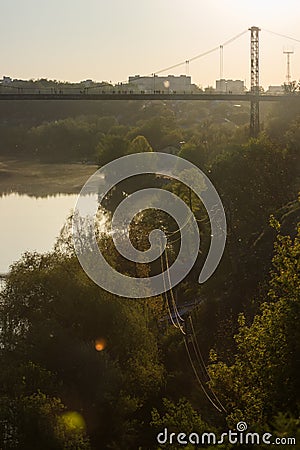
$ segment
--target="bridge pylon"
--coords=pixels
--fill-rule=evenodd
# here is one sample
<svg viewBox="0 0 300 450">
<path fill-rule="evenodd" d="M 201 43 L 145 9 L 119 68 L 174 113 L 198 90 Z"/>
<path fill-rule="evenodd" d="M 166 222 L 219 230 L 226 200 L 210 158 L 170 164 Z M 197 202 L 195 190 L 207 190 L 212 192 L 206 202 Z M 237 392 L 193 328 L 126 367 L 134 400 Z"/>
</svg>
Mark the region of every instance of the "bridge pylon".
<svg viewBox="0 0 300 450">
<path fill-rule="evenodd" d="M 255 95 L 259 95 L 259 34 L 260 28 L 253 26 L 249 29 L 251 32 L 251 46 L 250 50 L 251 66 L 251 93 Z M 260 126 L 259 121 L 259 100 L 251 100 L 250 123 L 250 136 L 255 137 L 258 135 Z"/>
</svg>

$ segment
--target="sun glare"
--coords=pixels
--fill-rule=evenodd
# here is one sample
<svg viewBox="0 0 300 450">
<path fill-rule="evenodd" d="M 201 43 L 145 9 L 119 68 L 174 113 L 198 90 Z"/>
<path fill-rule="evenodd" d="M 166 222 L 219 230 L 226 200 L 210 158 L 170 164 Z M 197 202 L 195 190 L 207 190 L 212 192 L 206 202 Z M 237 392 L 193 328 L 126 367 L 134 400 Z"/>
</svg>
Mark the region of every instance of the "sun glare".
<svg viewBox="0 0 300 450">
<path fill-rule="evenodd" d="M 95 342 L 95 349 L 100 352 L 101 351 L 103 351 L 106 347 L 106 340 L 102 338 L 101 339 L 97 339 Z"/>
</svg>

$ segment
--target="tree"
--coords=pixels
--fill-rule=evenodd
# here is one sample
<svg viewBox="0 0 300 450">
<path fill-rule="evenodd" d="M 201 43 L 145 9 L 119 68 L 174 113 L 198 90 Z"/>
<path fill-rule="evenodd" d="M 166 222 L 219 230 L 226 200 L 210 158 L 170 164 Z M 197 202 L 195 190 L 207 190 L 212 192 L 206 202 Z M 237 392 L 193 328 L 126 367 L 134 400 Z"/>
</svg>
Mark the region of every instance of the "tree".
<svg viewBox="0 0 300 450">
<path fill-rule="evenodd" d="M 129 143 L 126 139 L 119 136 L 112 135 L 107 135 L 98 145 L 96 148 L 96 152 L 98 155 L 98 163 L 102 166 L 110 162 L 115 159 L 119 158 L 123 156 L 127 153 Z"/>
<path fill-rule="evenodd" d="M 140 135 L 136 137 L 130 142 L 128 149 L 128 153 L 134 153 L 149 152 L 153 152 L 153 150 L 151 146 L 145 137 Z"/>
<path fill-rule="evenodd" d="M 75 450 L 80 448 L 82 450 L 90 450 L 90 445 L 85 433 L 86 429 L 84 420 L 80 414 L 75 412 L 66 412 L 66 408 L 59 398 L 52 398 L 39 391 L 31 396 L 22 396 L 11 403 L 9 408 L 13 410 L 13 420 L 6 422 L 5 430 L 6 434 L 5 444 L 7 449 L 34 450 L 38 450 L 42 448 L 46 450 Z"/>
<path fill-rule="evenodd" d="M 213 431 L 209 425 L 203 421 L 201 417 L 194 409 L 188 400 L 182 397 L 176 404 L 166 398 L 163 398 L 162 403 L 162 410 L 161 414 L 155 407 L 152 412 L 152 417 L 151 426 L 155 429 L 156 433 L 161 433 L 166 427 L 169 434 L 174 433 L 178 434 L 184 432 L 187 436 L 191 433 L 196 433 L 200 435 L 205 432 Z M 167 444 L 164 448 L 176 450 L 183 447 L 181 446 L 176 446 L 176 442 L 171 444 Z M 192 450 L 196 447 L 191 444 L 184 447 L 187 450 Z"/>
<path fill-rule="evenodd" d="M 279 412 L 290 413 L 296 418 L 299 413 L 299 402 L 300 386 L 298 372 L 300 357 L 300 334 L 298 325 L 300 318 L 300 286 L 299 273 L 300 239 L 300 226 L 297 230 L 297 234 L 294 239 L 280 234 L 280 225 L 272 218 L 272 223 L 278 231 L 268 292 L 265 301 L 261 304 L 260 311 L 254 318 L 251 324 L 247 326 L 245 314 L 240 315 L 239 320 L 240 329 L 235 337 L 237 349 L 233 364 L 229 365 L 217 360 L 216 354 L 212 351 L 211 358 L 210 371 L 215 389 L 219 392 L 230 411 L 227 422 L 231 425 L 242 419 L 252 425 L 263 428 L 263 424 L 271 421 Z"/>
<path fill-rule="evenodd" d="M 116 441 L 114 448 L 125 449 L 135 446 L 136 435 L 141 425 L 136 421 L 136 416 L 142 417 L 147 399 L 157 395 L 162 382 L 163 368 L 159 361 L 158 347 L 155 333 L 150 330 L 150 310 L 145 315 L 145 305 L 134 300 L 121 300 L 105 292 L 88 280 L 75 257 L 64 255 L 57 252 L 44 255 L 28 254 L 13 267 L 7 281 L 6 289 L 1 293 L 0 335 L 3 365 L 11 361 L 12 371 L 7 371 L 1 378 L 4 387 L 3 396 L 7 396 L 17 402 L 20 395 L 18 391 L 8 389 L 9 376 L 17 367 L 30 361 L 42 368 L 56 375 L 56 388 L 60 398 L 67 399 L 66 406 L 70 411 L 79 411 L 86 421 L 92 445 L 112 445 Z M 38 394 L 38 386 L 34 381 L 34 377 L 25 377 L 25 397 Z M 51 397 L 51 391 L 42 383 L 45 395 Z M 97 351 L 97 343 L 100 339 L 104 343 Z M 21 415 L 26 413 L 21 409 Z"/>
</svg>

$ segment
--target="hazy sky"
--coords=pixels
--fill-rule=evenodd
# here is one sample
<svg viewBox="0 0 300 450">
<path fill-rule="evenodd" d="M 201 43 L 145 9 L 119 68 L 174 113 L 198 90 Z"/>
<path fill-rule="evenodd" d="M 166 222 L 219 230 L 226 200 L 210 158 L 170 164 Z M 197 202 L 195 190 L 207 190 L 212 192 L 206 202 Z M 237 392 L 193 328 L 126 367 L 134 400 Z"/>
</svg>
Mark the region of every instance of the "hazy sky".
<svg viewBox="0 0 300 450">
<path fill-rule="evenodd" d="M 190 58 L 220 44 L 253 25 L 293 37 L 300 40 L 300 0 L 216 0 L 212 1 L 196 0 L 34 0 L 1 0 L 0 31 L 0 76 L 4 75 L 24 79 L 45 77 L 50 79 L 78 81 L 90 78 L 97 81 L 125 81 L 129 75 L 141 74 L 146 75 Z M 300 43 L 295 42 L 261 31 L 260 39 L 261 85 L 280 84 L 285 80 L 286 68 L 286 58 L 283 54 L 284 49 L 294 50 L 291 67 L 293 79 L 300 79 Z M 250 31 L 224 49 L 224 78 L 244 79 L 249 86 L 249 51 Z M 213 85 L 219 76 L 219 51 L 190 64 L 190 74 L 194 82 L 202 86 Z M 184 74 L 186 69 L 182 67 L 169 72 L 176 74 Z"/>
</svg>

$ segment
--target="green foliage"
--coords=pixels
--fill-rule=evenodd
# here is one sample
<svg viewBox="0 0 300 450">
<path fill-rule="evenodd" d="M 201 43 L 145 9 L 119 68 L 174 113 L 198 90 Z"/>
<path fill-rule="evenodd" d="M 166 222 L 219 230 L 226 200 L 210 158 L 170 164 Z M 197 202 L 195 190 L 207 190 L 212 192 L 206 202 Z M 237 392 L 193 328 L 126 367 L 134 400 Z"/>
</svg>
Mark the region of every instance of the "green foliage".
<svg viewBox="0 0 300 450">
<path fill-rule="evenodd" d="M 130 143 L 128 149 L 128 153 L 136 153 L 149 152 L 153 152 L 153 150 L 152 148 L 145 137 L 143 136 L 136 136 Z"/>
<path fill-rule="evenodd" d="M 299 187 L 298 167 L 295 158 L 295 151 L 289 147 L 284 148 L 279 144 L 272 141 L 269 137 L 263 135 L 258 139 L 249 141 L 249 143 L 224 152 L 215 159 L 208 171 L 208 175 L 217 189 L 221 198 L 225 209 L 228 228 L 226 249 L 218 270 L 219 276 L 210 280 L 204 287 L 207 296 L 226 296 L 233 311 L 237 313 L 249 306 L 249 301 L 258 295 L 258 291 L 268 273 L 271 263 L 273 232 L 269 230 L 268 225 L 270 214 L 274 213 L 276 217 L 280 218 L 284 215 L 283 206 L 288 210 L 288 206 L 296 197 Z M 296 212 L 290 215 L 289 224 L 287 231 L 291 233 L 297 219 Z"/>
<path fill-rule="evenodd" d="M 300 419 L 292 416 L 291 414 L 279 412 L 275 417 L 272 424 L 272 428 L 274 429 L 274 436 L 281 438 L 289 438 L 294 437 L 296 440 L 296 446 L 292 447 L 299 450 L 300 446 Z M 278 448 L 286 448 L 286 445 L 279 445 Z"/>
<path fill-rule="evenodd" d="M 113 160 L 123 156 L 127 153 L 128 145 L 128 141 L 120 136 L 108 135 L 100 142 L 96 148 L 96 151 L 98 155 L 98 164 L 102 166 L 108 163 Z"/>
<path fill-rule="evenodd" d="M 151 426 L 155 429 L 156 433 L 162 432 L 164 428 L 167 428 L 169 433 L 173 432 L 177 434 L 181 432 L 188 434 L 195 432 L 200 435 L 205 432 L 213 431 L 202 419 L 200 415 L 195 411 L 189 401 L 183 398 L 176 403 L 173 402 L 163 397 L 162 402 L 162 414 L 155 408 L 153 409 Z M 173 445 L 167 444 L 164 448 L 172 449 L 183 448 L 187 450 L 194 448 L 194 445 L 190 445 L 177 447 Z"/>
<path fill-rule="evenodd" d="M 208 150 L 206 141 L 202 141 L 199 139 L 192 138 L 189 142 L 184 144 L 179 152 L 179 156 L 191 162 L 201 169 L 203 169 L 206 163 L 207 163 L 209 151 Z"/>
<path fill-rule="evenodd" d="M 68 161 L 91 160 L 95 159 L 95 147 L 98 139 L 107 128 L 107 124 L 103 125 L 106 118 L 97 119 L 93 118 L 88 119 L 82 117 L 75 119 L 67 119 L 46 123 L 30 129 L 28 133 L 27 145 L 31 150 L 32 155 L 43 160 L 64 162 Z"/>
<path fill-rule="evenodd" d="M 164 427 L 168 427 L 171 432 L 179 432 L 184 429 L 186 433 L 190 433 L 193 431 L 200 433 L 207 430 L 207 424 L 204 423 L 199 415 L 193 408 L 191 404 L 184 398 L 179 400 L 176 404 L 169 400 L 163 397 L 163 412 L 164 413 L 160 414 L 157 409 L 153 409 L 152 414 L 152 420 L 151 425 L 159 430 Z"/>
<path fill-rule="evenodd" d="M 0 414 L 1 414 L 1 425 L 0 430 L 1 442 L 4 443 L 6 449 L 38 450 L 42 448 L 46 450 L 73 450 L 77 449 L 86 450 L 90 449 L 89 442 L 85 434 L 85 424 L 83 419 L 81 419 L 81 426 L 71 426 L 64 418 L 66 409 L 59 398 L 50 397 L 39 391 L 29 396 L 22 396 L 12 401 L 3 408 L 3 402 L 1 402 Z M 81 417 L 78 413 L 76 417 Z"/>
<path fill-rule="evenodd" d="M 227 246 L 218 271 L 205 286 L 199 286 L 197 279 L 209 245 L 209 222 L 202 205 L 185 185 L 175 182 L 165 186 L 191 206 L 199 224 L 202 245 L 196 266 L 176 291 L 179 302 L 201 302 L 192 314 L 199 345 L 206 362 L 211 347 L 209 369 L 212 379 L 212 386 L 228 410 L 227 423 L 233 428 L 239 420 L 246 420 L 252 429 L 270 430 L 277 436 L 294 436 L 299 428 L 299 292 L 299 235 L 292 234 L 300 206 L 293 200 L 299 188 L 299 106 L 279 104 L 269 117 L 265 117 L 265 130 L 258 139 L 248 140 L 249 106 L 203 102 L 167 102 L 79 102 L 59 104 L 38 102 L 28 111 L 26 104 L 0 106 L 0 154 L 18 158 L 36 158 L 42 161 L 75 162 L 96 161 L 101 165 L 121 156 L 137 152 L 162 151 L 167 147 L 195 164 L 211 178 L 224 203 L 228 226 Z M 7 448 L 83 449 L 88 448 L 114 449 L 153 448 L 153 434 L 166 426 L 173 432 L 206 431 L 212 429 L 206 421 L 222 428 L 222 418 L 213 415 L 210 406 L 198 390 L 183 347 L 180 334 L 168 324 L 167 313 L 160 298 L 155 300 L 161 307 L 154 318 L 152 300 L 142 302 L 117 298 L 101 290 L 87 279 L 74 256 L 67 225 L 54 253 L 42 255 L 28 254 L 13 266 L 4 291 L 0 293 L 0 353 L 1 357 L 0 390 L 0 438 Z M 131 241 L 139 249 L 147 249 L 149 232 L 154 228 L 163 226 L 171 232 L 176 231 L 176 223 L 152 211 L 132 222 Z M 134 276 L 147 276 L 161 267 L 158 261 L 151 267 L 130 263 L 118 256 L 110 236 L 99 236 L 99 243 L 116 269 Z M 144 176 L 142 180 L 134 178 L 119 186 L 106 200 L 105 208 L 111 212 L 125 193 L 134 192 L 138 180 L 140 187 L 162 187 L 162 180 Z M 39 79 L 39 85 L 60 90 L 59 83 Z M 175 233 L 170 252 L 173 259 L 180 244 Z M 270 279 L 265 278 L 270 270 L 274 232 L 277 236 Z M 103 350 L 96 351 L 95 344 L 99 339 L 105 343 Z M 269 214 L 275 215 L 271 218 L 272 230 L 268 229 Z M 201 411 L 200 417 L 192 405 Z M 152 410 L 152 428 L 149 423 Z M 0 171 L 2 177 L 10 175 Z"/>
<path fill-rule="evenodd" d="M 298 324 L 300 319 L 300 294 L 299 267 L 300 245 L 300 227 L 294 240 L 289 236 L 278 235 L 275 245 L 275 251 L 268 292 L 265 301 L 261 304 L 260 311 L 254 318 L 251 324 L 247 325 L 244 315 L 239 318 L 239 331 L 235 337 L 237 349 L 233 365 L 228 365 L 223 362 L 216 362 L 214 357 L 210 365 L 210 373 L 213 379 L 215 387 L 220 394 L 231 411 L 227 418 L 230 426 L 237 420 L 245 419 L 251 425 L 264 424 L 274 418 L 279 411 L 298 414 L 300 389 L 297 365 L 300 353 L 300 337 Z"/>
<path fill-rule="evenodd" d="M 87 425 L 98 424 L 90 433 L 92 443 L 101 442 L 106 445 L 117 439 L 117 447 L 126 449 L 133 445 L 137 428 L 134 415 L 144 408 L 145 403 L 161 388 L 163 369 L 159 361 L 156 337 L 150 330 L 148 320 L 144 313 L 144 306 L 133 300 L 122 301 L 101 290 L 87 279 L 75 258 L 58 253 L 44 255 L 28 254 L 13 267 L 5 289 L 1 294 L 1 334 L 2 354 L 5 361 L 11 361 L 12 372 L 18 365 L 26 364 L 30 361 L 42 368 L 37 378 L 34 374 L 27 376 L 23 368 L 21 375 L 23 390 L 28 395 L 35 395 L 41 386 L 46 394 L 51 390 L 51 384 L 47 387 L 44 379 L 48 373 L 54 373 L 57 380 L 56 387 L 60 397 L 69 399 L 67 406 L 88 418 Z M 11 383 L 10 396 L 13 402 L 17 401 L 19 394 L 18 384 Z M 95 351 L 95 344 L 99 338 L 104 339 L 106 346 L 102 351 Z M 3 392 L 7 397 L 9 379 L 2 374 L 3 379 L 7 387 Z"/>
</svg>

